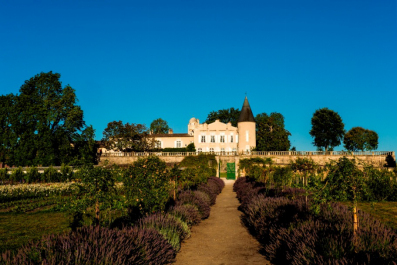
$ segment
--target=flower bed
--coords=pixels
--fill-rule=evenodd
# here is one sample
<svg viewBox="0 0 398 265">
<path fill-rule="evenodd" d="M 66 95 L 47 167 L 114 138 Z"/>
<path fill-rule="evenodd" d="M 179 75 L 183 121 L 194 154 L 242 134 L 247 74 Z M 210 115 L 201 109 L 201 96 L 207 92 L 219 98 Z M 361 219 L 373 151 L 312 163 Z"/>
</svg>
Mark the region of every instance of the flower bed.
<svg viewBox="0 0 398 265">
<path fill-rule="evenodd" d="M 322 206 L 317 216 L 309 210 L 311 201 L 306 205 L 301 190 L 293 189 L 279 193 L 266 191 L 261 188 L 261 184 L 251 181 L 247 178 L 241 178 L 236 181 L 234 188 L 240 201 L 244 206 L 240 208 L 243 212 L 242 221 L 259 241 L 263 247 L 262 251 L 271 262 L 279 264 L 395 264 L 397 257 L 397 235 L 395 231 L 367 214 L 362 212 L 359 213 L 360 226 L 357 234 L 354 238 L 352 226 L 352 217 L 348 207 L 337 203 Z"/>
</svg>

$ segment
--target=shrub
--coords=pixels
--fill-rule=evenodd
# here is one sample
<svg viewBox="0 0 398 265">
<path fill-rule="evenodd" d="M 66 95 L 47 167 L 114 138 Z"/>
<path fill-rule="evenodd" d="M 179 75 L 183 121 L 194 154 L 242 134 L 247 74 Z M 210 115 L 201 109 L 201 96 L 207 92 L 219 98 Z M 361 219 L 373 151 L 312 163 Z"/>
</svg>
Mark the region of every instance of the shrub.
<svg viewBox="0 0 398 265">
<path fill-rule="evenodd" d="M 165 214 L 157 213 L 148 216 L 140 220 L 139 225 L 140 228 L 152 228 L 156 229 L 159 233 L 163 235 L 166 240 L 170 243 L 174 250 L 178 251 L 180 248 L 180 244 L 182 240 L 188 236 L 188 234 L 181 223 L 181 222 L 172 216 Z"/>
<path fill-rule="evenodd" d="M 140 209 L 140 213 L 143 215 L 147 213 L 152 213 L 164 210 L 169 199 L 171 189 L 169 172 L 166 168 L 166 163 L 156 156 L 150 156 L 138 160 L 124 172 L 123 179 L 123 185 L 125 194 L 128 201 L 128 207 L 136 209 Z"/>
<path fill-rule="evenodd" d="M 207 195 L 199 191 L 191 192 L 193 191 L 184 191 L 179 194 L 178 199 L 176 203 L 176 206 L 188 204 L 195 206 L 196 206 L 200 214 L 202 219 L 207 219 L 210 214 L 210 206 L 208 197 L 206 200 Z"/>
<path fill-rule="evenodd" d="M 396 232 L 365 213 L 359 212 L 359 220 L 360 226 L 355 237 L 353 232 L 351 211 L 346 206 L 336 203 L 322 204 L 317 215 L 313 214 L 306 205 L 302 189 L 288 189 L 282 192 L 272 190 L 260 195 L 262 187 L 247 179 L 237 180 L 234 187 L 242 200 L 243 212 L 242 221 L 263 245 L 263 252 L 271 262 L 281 264 L 395 264 L 397 248 L 397 236 Z M 281 197 L 270 197 L 268 195 Z"/>
<path fill-rule="evenodd" d="M 84 227 L 76 232 L 71 232 L 66 234 L 45 236 L 41 241 L 36 242 L 32 242 L 22 248 L 14 255 L 9 251 L 3 253 L 0 259 L 0 263 L 9 264 L 164 264 L 172 261 L 175 256 L 175 252 L 167 241 L 155 229 L 148 229 L 128 228 L 121 230 L 114 230 L 103 228 Z"/>
<path fill-rule="evenodd" d="M 66 165 L 63 163 L 62 163 L 60 171 L 61 175 L 61 180 L 64 181 L 71 180 L 73 177 L 73 170 L 70 166 Z"/>
<path fill-rule="evenodd" d="M 1 169 L 0 170 L 0 181 L 2 181 L 2 182 L 7 180 L 9 179 L 8 170 L 7 168 L 3 168 Z"/>
<path fill-rule="evenodd" d="M 41 175 L 38 171 L 37 167 L 33 166 L 28 169 L 26 174 L 25 175 L 25 180 L 27 183 L 31 183 L 39 181 L 41 176 L 39 175 Z"/>
<path fill-rule="evenodd" d="M 169 212 L 171 214 L 179 218 L 190 226 L 196 225 L 196 224 L 200 223 L 201 219 L 201 216 L 199 212 L 198 208 L 193 205 L 187 204 L 183 205 L 181 205 L 172 207 Z"/>
<path fill-rule="evenodd" d="M 21 182 L 24 178 L 24 173 L 22 168 L 21 166 L 17 168 L 12 171 L 10 178 L 13 182 Z"/>
<path fill-rule="evenodd" d="M 41 175 L 42 179 L 42 181 L 49 182 L 54 182 L 59 181 L 59 175 L 56 169 L 55 169 L 51 166 L 50 166 L 45 169 L 43 174 Z"/>
</svg>

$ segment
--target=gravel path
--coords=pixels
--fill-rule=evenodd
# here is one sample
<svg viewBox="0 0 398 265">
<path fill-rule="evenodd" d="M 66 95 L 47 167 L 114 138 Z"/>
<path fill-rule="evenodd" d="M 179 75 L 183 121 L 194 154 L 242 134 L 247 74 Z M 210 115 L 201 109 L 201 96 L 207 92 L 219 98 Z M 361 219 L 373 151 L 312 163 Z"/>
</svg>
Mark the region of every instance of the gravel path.
<svg viewBox="0 0 398 265">
<path fill-rule="evenodd" d="M 202 222 L 197 226 L 193 227 L 191 238 L 187 239 L 182 245 L 181 249 L 176 258 L 176 264 L 186 265 L 187 264 L 226 265 L 265 264 L 270 264 L 258 251 L 260 245 L 248 232 L 245 227 L 241 225 L 240 219 L 241 213 L 238 209 L 239 203 L 232 189 L 234 181 L 224 179 L 226 185 L 221 194 L 218 195 L 216 203 L 211 209 L 210 217 Z"/>
</svg>

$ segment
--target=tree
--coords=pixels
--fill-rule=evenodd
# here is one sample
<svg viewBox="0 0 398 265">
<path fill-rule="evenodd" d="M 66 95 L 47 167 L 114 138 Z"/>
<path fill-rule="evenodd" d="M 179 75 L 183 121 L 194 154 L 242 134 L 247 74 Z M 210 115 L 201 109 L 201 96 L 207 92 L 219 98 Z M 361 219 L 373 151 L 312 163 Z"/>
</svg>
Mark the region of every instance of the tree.
<svg viewBox="0 0 398 265">
<path fill-rule="evenodd" d="M 312 126 L 310 133 L 314 140 L 313 144 L 318 147 L 325 148 L 325 151 L 329 151 L 329 147 L 334 147 L 340 145 L 344 135 L 344 125 L 340 116 L 338 113 L 328 109 L 329 108 L 323 108 L 315 111 L 311 120 Z"/>
<path fill-rule="evenodd" d="M 226 123 L 231 122 L 232 126 L 236 127 L 238 122 L 241 111 L 239 109 L 231 108 L 229 109 L 222 109 L 217 111 L 213 111 L 209 113 L 205 122 L 205 123 L 209 124 L 214 122 L 218 119 L 221 122 Z"/>
<path fill-rule="evenodd" d="M 284 122 L 284 118 L 282 114 L 274 112 L 269 116 L 265 113 L 258 114 L 255 119 L 256 121 L 256 150 L 261 151 L 288 151 L 290 147 L 290 142 L 288 138 L 291 134 L 288 130 L 285 129 Z"/>
<path fill-rule="evenodd" d="M 24 166 L 31 165 L 59 165 L 62 163 L 68 163 L 74 159 L 73 154 L 73 146 L 74 140 L 80 137 L 81 133 L 86 127 L 83 117 L 83 112 L 80 107 L 76 103 L 77 101 L 74 89 L 67 84 L 64 88 L 60 81 L 60 74 L 50 72 L 46 73 L 41 73 L 25 81 L 20 90 L 20 94 L 16 96 L 11 95 L 5 96 L 8 98 L 7 105 L 1 107 L 1 112 L 7 109 L 10 111 L 7 120 L 0 118 L 2 124 L 8 124 L 0 145 L 7 148 L 6 154 L 9 165 L 20 165 Z"/>
<path fill-rule="evenodd" d="M 3 169 L 9 156 L 16 139 L 12 126 L 12 124 L 15 120 L 14 104 L 15 100 L 15 96 L 11 94 L 3 96 L 0 96 L 0 161 L 2 164 Z"/>
<path fill-rule="evenodd" d="M 153 148 L 154 144 L 153 139 L 148 137 L 149 135 L 147 128 L 144 124 L 131 124 L 127 123 L 125 124 L 121 121 L 114 121 L 109 123 L 103 132 L 103 141 L 105 142 L 105 146 L 108 150 L 121 151 L 131 152 L 132 151 L 142 152 L 143 151 L 147 151 Z"/>
<path fill-rule="evenodd" d="M 378 145 L 378 134 L 374 131 L 368 130 L 361 127 L 355 127 L 350 130 L 344 135 L 344 145 L 347 150 L 352 151 L 356 151 L 360 150 L 362 151 L 366 150 L 368 151 L 377 149 Z"/>
<path fill-rule="evenodd" d="M 114 209 L 121 205 L 117 202 L 121 200 L 117 193 L 115 179 L 111 170 L 101 167 L 94 167 L 91 165 L 85 166 L 79 169 L 78 176 L 81 180 L 81 183 L 76 184 L 76 192 L 69 202 L 67 208 L 69 212 L 73 217 L 72 228 L 77 227 L 76 223 L 81 223 L 83 215 L 84 214 L 88 216 L 92 219 L 94 225 L 99 226 L 100 224 L 100 213 L 101 211 Z"/>
<path fill-rule="evenodd" d="M 350 159 L 343 157 L 336 161 L 331 161 L 331 163 L 327 165 L 329 171 L 325 180 L 322 181 L 318 184 L 314 185 L 312 189 L 314 202 L 314 206 L 318 208 L 320 204 L 332 201 L 345 201 L 347 200 L 352 202 L 353 226 L 354 236 L 355 236 L 359 226 L 357 208 L 357 202 L 366 196 L 367 189 L 364 174 L 357 166 L 355 159 Z"/>
<path fill-rule="evenodd" d="M 167 134 L 170 128 L 165 120 L 158 118 L 151 123 L 150 127 L 150 131 L 154 134 Z"/>
<path fill-rule="evenodd" d="M 290 166 L 293 171 L 296 172 L 303 174 L 303 186 L 307 186 L 308 182 L 308 174 L 315 173 L 316 169 L 317 171 L 318 165 L 310 158 L 302 158 L 298 157 L 295 161 L 291 161 Z M 306 200 L 306 207 L 308 204 L 308 195 L 306 191 L 305 202 Z"/>
</svg>

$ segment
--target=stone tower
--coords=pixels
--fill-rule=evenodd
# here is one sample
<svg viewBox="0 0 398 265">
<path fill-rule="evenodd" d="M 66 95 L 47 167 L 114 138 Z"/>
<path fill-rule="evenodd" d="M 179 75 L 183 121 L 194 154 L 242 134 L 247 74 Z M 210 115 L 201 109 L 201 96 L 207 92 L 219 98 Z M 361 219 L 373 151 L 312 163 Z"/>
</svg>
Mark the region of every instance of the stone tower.
<svg viewBox="0 0 398 265">
<path fill-rule="evenodd" d="M 247 97 L 246 95 L 243 105 L 238 122 L 238 133 L 239 137 L 238 144 L 238 151 L 239 153 L 243 152 L 247 152 L 256 147 L 256 125 L 254 117 L 248 101 Z"/>
</svg>

